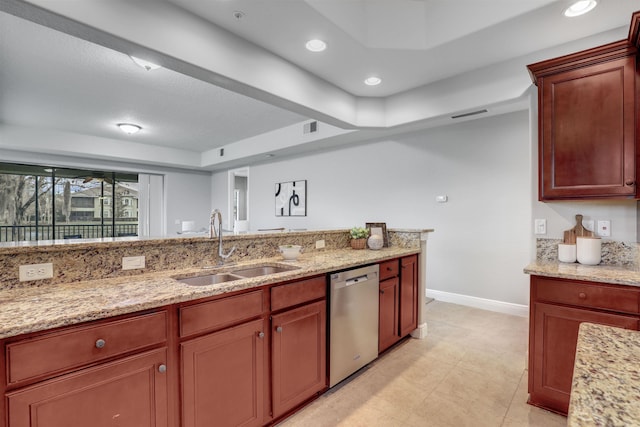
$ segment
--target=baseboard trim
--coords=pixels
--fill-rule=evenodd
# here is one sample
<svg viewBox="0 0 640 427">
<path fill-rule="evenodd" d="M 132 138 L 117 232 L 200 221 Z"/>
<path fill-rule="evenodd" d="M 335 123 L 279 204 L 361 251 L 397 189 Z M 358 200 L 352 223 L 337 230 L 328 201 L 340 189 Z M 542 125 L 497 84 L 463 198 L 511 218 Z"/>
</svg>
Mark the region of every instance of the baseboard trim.
<svg viewBox="0 0 640 427">
<path fill-rule="evenodd" d="M 458 304 L 486 310 L 524 317 L 528 317 L 529 313 L 529 307 L 526 305 L 517 304 L 482 298 L 436 290 L 427 289 L 426 294 L 428 298 L 434 298 L 440 301 Z"/>
</svg>

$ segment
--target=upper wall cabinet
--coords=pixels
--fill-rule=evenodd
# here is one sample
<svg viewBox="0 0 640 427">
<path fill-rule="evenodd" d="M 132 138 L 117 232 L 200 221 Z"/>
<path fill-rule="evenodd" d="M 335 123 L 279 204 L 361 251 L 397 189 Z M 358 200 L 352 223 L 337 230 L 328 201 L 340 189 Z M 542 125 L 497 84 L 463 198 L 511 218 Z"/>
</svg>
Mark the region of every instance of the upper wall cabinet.
<svg viewBox="0 0 640 427">
<path fill-rule="evenodd" d="M 640 140 L 636 131 L 637 120 L 636 103 L 638 96 L 636 92 L 640 71 L 636 64 L 639 13 L 634 13 L 628 39 L 561 57 L 529 65 L 528 68 L 534 82 L 538 87 L 539 115 L 539 200 L 544 201 L 568 199 L 618 198 L 640 198 L 640 162 L 636 159 L 640 151 Z"/>
</svg>

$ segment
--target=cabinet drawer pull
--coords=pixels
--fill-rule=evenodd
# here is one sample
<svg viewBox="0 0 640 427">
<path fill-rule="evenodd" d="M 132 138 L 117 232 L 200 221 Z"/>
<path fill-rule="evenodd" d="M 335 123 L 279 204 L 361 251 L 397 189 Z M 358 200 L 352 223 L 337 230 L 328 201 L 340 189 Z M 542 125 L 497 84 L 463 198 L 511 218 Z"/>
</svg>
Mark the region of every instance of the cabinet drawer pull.
<svg viewBox="0 0 640 427">
<path fill-rule="evenodd" d="M 162 364 L 158 367 L 158 371 L 161 373 L 165 373 L 167 370 L 167 368 L 165 364 Z"/>
<path fill-rule="evenodd" d="M 98 339 L 95 343 L 95 347 L 99 349 L 105 347 L 106 343 L 106 341 L 102 339 Z"/>
<path fill-rule="evenodd" d="M 277 332 L 280 333 L 281 333 L 283 329 L 282 326 L 278 326 L 276 329 Z"/>
<path fill-rule="evenodd" d="M 631 180 L 627 180 L 625 183 L 625 185 L 630 186 L 631 186 L 635 185 L 635 181 Z"/>
<path fill-rule="evenodd" d="M 258 333 L 258 337 L 262 339 L 262 337 L 263 339 L 265 335 L 264 332 L 262 332 L 262 331 Z"/>
<path fill-rule="evenodd" d="M 578 296 L 579 296 L 580 299 L 586 299 L 587 296 L 586 293 L 582 292 L 580 292 Z"/>
</svg>

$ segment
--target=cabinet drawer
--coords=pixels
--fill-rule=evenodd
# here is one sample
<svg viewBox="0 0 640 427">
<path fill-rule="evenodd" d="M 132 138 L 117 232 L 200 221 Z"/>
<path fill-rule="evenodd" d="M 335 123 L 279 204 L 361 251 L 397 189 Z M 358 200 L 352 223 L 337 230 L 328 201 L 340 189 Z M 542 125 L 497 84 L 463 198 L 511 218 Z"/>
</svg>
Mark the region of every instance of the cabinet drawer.
<svg viewBox="0 0 640 427">
<path fill-rule="evenodd" d="M 243 294 L 183 307 L 179 309 L 180 317 L 180 336 L 182 337 L 217 329 L 248 319 L 261 315 L 263 311 L 263 290 L 258 290 Z"/>
<path fill-rule="evenodd" d="M 399 262 L 398 258 L 393 260 L 386 261 L 379 264 L 379 280 L 381 281 L 393 277 L 397 276 L 399 273 Z"/>
<path fill-rule="evenodd" d="M 326 297 L 326 278 L 323 276 L 308 279 L 280 286 L 276 286 L 271 289 L 271 309 L 274 311 L 306 302 Z"/>
<path fill-rule="evenodd" d="M 638 313 L 640 302 L 640 289 L 626 289 L 620 286 L 575 281 L 538 277 L 532 276 L 532 283 L 535 284 L 535 297 L 537 301 L 543 301 L 561 303 L 576 306 L 600 309 L 626 313 Z"/>
<path fill-rule="evenodd" d="M 6 352 L 8 375 L 8 383 L 12 384 L 35 377 L 62 372 L 111 357 L 165 342 L 167 338 L 167 312 L 159 312 L 90 326 L 71 327 L 65 330 L 9 344 L 6 347 Z"/>
</svg>

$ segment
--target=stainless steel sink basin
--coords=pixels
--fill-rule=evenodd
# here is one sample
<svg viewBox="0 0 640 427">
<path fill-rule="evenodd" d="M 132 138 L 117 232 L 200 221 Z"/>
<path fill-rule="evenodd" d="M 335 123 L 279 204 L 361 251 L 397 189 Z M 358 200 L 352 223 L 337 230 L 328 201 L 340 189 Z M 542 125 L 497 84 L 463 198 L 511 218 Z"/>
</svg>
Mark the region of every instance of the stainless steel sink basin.
<svg viewBox="0 0 640 427">
<path fill-rule="evenodd" d="M 298 269 L 298 267 L 288 266 L 277 266 L 268 265 L 264 266 L 249 267 L 244 269 L 234 270 L 233 269 L 232 274 L 244 277 L 245 278 L 249 278 L 284 272 Z"/>
<path fill-rule="evenodd" d="M 175 277 L 176 280 L 182 283 L 194 286 L 204 286 L 218 284 L 238 280 L 257 277 L 289 271 L 298 269 L 299 267 L 279 265 L 257 265 L 259 266 L 247 267 L 222 273 L 217 273 L 198 276 L 182 277 Z"/>
<path fill-rule="evenodd" d="M 194 286 L 204 286 L 222 283 L 238 280 L 242 279 L 244 277 L 239 277 L 231 274 L 223 273 L 216 274 L 212 274 L 200 276 L 188 277 L 180 278 L 176 278 L 179 282 Z"/>
</svg>

